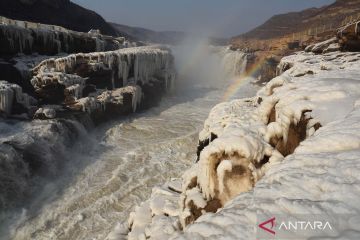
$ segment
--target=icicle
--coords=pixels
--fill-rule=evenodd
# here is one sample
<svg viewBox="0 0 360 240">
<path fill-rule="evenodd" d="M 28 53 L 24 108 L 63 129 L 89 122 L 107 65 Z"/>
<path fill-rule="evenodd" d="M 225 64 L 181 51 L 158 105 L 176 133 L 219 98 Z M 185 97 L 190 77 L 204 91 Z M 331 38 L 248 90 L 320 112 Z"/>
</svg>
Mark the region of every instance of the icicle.
<svg viewBox="0 0 360 240">
<path fill-rule="evenodd" d="M 18 103 L 22 105 L 27 108 L 32 105 L 36 103 L 36 100 L 27 94 L 22 92 L 22 88 L 19 86 L 15 84 L 11 84 L 5 81 L 0 81 L 0 112 L 4 112 L 8 115 L 10 115 L 12 111 L 12 107 L 15 99 L 17 103 Z"/>
</svg>

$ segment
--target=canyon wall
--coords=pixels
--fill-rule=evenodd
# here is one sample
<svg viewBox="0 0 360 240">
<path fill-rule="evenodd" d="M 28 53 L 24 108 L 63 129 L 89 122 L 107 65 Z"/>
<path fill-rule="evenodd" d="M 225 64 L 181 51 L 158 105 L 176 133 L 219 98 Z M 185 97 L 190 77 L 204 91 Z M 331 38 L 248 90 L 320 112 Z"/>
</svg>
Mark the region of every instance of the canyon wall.
<svg viewBox="0 0 360 240">
<path fill-rule="evenodd" d="M 0 17 L 0 56 L 10 56 L 21 53 L 28 54 L 37 53 L 41 55 L 55 55 L 61 53 L 68 53 L 106 51 L 115 50 L 123 47 L 125 39 L 102 35 L 97 32 L 93 32 L 85 33 L 72 31 L 59 26 L 49 25 L 23 21 L 9 19 L 4 17 Z"/>
<path fill-rule="evenodd" d="M 280 61 L 282 57 L 304 49 L 309 46 L 336 36 L 337 32 L 341 27 L 354 23 L 359 20 L 360 0 L 339 0 L 334 3 L 324 7 L 307 9 L 299 12 L 294 12 L 273 16 L 263 24 L 250 31 L 234 37 L 231 40 L 232 49 L 239 49 L 250 54 L 249 64 L 248 68 L 259 81 L 261 83 L 267 82 L 276 76 L 276 66 Z M 348 48 L 342 48 L 347 50 L 356 49 L 352 46 L 360 44 L 351 42 L 355 39 L 350 36 L 350 39 L 344 39 L 347 43 Z M 339 46 L 335 44 L 329 47 L 327 51 L 334 51 L 339 50 Z M 322 53 L 323 49 L 316 49 L 316 53 Z"/>
</svg>

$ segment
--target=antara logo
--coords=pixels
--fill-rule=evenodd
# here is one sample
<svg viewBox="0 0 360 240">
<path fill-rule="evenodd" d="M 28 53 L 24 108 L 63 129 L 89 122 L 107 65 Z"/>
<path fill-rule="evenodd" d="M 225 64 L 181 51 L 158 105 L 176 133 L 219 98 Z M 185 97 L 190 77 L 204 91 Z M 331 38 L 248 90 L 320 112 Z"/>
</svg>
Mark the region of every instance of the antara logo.
<svg viewBox="0 0 360 240">
<path fill-rule="evenodd" d="M 275 228 L 276 222 L 275 223 L 276 219 L 275 217 L 272 218 L 264 222 L 259 224 L 259 227 L 265 231 L 273 235 L 277 234 L 276 233 L 273 229 Z"/>
<path fill-rule="evenodd" d="M 280 225 L 276 226 L 276 218 L 274 217 L 272 218 L 259 224 L 258 227 L 270 234 L 275 235 L 276 235 L 276 232 L 281 235 L 285 233 L 286 232 L 309 231 L 320 231 L 333 230 L 333 228 L 329 222 L 327 221 L 318 221 L 320 220 L 314 221 L 280 221 Z"/>
<path fill-rule="evenodd" d="M 283 229 L 288 231 L 293 230 L 293 231 L 302 230 L 321 230 L 319 231 L 331 230 L 333 229 L 329 222 L 327 221 L 312 221 L 314 222 L 308 221 L 290 221 L 286 222 L 281 222 L 280 227 L 279 225 L 279 230 L 281 230 Z"/>
</svg>

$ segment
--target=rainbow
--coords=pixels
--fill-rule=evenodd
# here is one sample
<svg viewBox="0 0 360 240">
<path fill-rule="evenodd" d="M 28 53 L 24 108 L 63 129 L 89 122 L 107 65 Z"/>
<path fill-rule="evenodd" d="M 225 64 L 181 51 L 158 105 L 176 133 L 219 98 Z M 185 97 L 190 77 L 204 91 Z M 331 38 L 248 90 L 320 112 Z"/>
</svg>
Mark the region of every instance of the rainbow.
<svg viewBox="0 0 360 240">
<path fill-rule="evenodd" d="M 229 101 L 232 97 L 236 96 L 237 93 L 242 86 L 249 78 L 250 77 L 254 77 L 257 72 L 259 72 L 259 71 L 264 64 L 266 60 L 266 58 L 265 58 L 261 60 L 260 60 L 255 64 L 254 64 L 243 73 L 235 78 L 231 84 L 229 85 L 224 94 L 222 98 L 222 101 Z"/>
</svg>

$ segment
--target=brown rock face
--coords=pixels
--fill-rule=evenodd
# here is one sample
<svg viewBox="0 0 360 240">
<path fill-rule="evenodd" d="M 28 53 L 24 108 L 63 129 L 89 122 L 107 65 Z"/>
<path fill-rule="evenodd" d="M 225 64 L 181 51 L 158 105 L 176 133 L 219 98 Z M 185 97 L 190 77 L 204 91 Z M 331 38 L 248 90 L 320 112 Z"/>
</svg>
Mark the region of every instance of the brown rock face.
<svg viewBox="0 0 360 240">
<path fill-rule="evenodd" d="M 343 50 L 352 51 L 360 51 L 360 20 L 356 22 L 352 23 L 345 26 L 339 29 L 337 36 L 339 40 L 340 45 Z"/>
<path fill-rule="evenodd" d="M 211 137 L 208 139 L 201 141 L 199 141 L 197 149 L 197 163 L 200 159 L 200 155 L 202 150 L 206 147 L 214 140 L 219 136 L 215 135 L 217 134 L 211 133 Z"/>
<path fill-rule="evenodd" d="M 315 8 L 307 9 L 303 11 L 277 15 L 271 18 L 263 24 L 256 28 L 246 33 L 236 36 L 231 39 L 232 48 L 236 49 L 240 49 L 247 52 L 253 53 L 253 59 L 249 62 L 249 67 L 254 66 L 259 66 L 258 73 L 254 76 L 259 78 L 260 82 L 264 82 L 271 79 L 275 72 L 273 68 L 276 61 L 284 56 L 303 49 L 309 45 L 327 40 L 335 36 L 337 29 L 348 22 L 359 18 L 360 6 L 360 0 L 340 0 L 330 5 L 319 8 Z M 343 45 L 346 50 L 357 49 L 357 37 L 348 37 Z M 320 48 L 314 50 L 319 53 L 339 50 L 338 44 L 330 44 L 326 49 Z"/>
<path fill-rule="evenodd" d="M 256 39 L 261 40 L 279 38 L 291 34 L 309 30 L 311 31 L 310 35 L 317 35 L 325 30 L 333 29 L 334 30 L 342 25 L 344 20 L 352 16 L 357 18 L 360 8 L 360 0 L 343 0 L 341 1 L 337 1 L 330 5 L 319 8 L 311 8 L 303 11 L 277 15 L 271 18 L 263 24 L 256 28 L 244 34 L 234 37 L 233 40 L 242 39 Z"/>
<path fill-rule="evenodd" d="M 260 52 L 256 52 L 249 55 L 248 54 L 248 58 L 246 70 L 246 75 L 250 74 L 257 79 L 258 79 L 258 83 L 262 83 L 267 82 L 273 78 L 276 77 L 277 73 L 276 72 L 276 68 L 280 61 L 280 58 L 276 56 L 267 56 Z"/>
<path fill-rule="evenodd" d="M 280 152 L 283 156 L 287 156 L 293 153 L 300 143 L 306 139 L 307 124 L 311 118 L 307 118 L 305 114 L 307 112 L 311 112 L 310 110 L 308 111 L 304 111 L 302 114 L 300 121 L 296 124 L 292 123 L 290 124 L 287 136 L 287 140 L 286 142 L 281 138 L 274 137 L 270 140 L 270 144 Z M 269 123 L 274 122 L 275 122 L 275 118 L 276 114 L 275 108 L 273 108 L 270 114 L 269 119 Z M 320 122 L 314 125 L 314 127 L 315 131 L 319 129 L 321 126 Z"/>
</svg>

